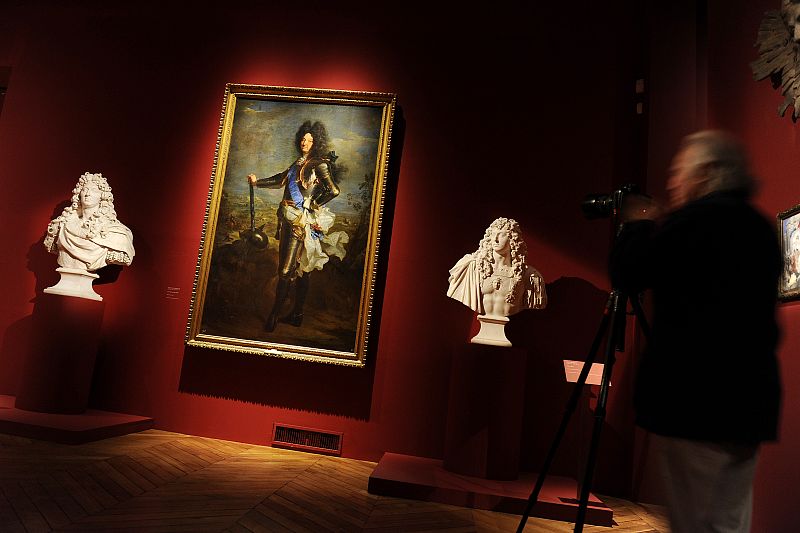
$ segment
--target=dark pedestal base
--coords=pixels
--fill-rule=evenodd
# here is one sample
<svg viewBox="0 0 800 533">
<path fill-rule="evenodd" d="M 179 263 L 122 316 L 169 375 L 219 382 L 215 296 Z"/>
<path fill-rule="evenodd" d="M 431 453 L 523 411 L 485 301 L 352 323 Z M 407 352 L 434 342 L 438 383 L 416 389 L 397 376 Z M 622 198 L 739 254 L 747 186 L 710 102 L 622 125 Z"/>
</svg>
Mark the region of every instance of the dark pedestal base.
<svg viewBox="0 0 800 533">
<path fill-rule="evenodd" d="M 526 351 L 517 348 L 472 344 L 468 344 L 458 348 L 453 354 L 443 464 L 446 469 L 455 473 L 469 476 L 500 480 L 512 480 L 517 478 L 519 472 L 521 429 L 523 413 L 525 382 Z"/>
<path fill-rule="evenodd" d="M 95 361 L 98 349 L 104 306 L 103 302 L 61 295 L 43 294 L 38 297 L 32 314 L 31 349 L 27 355 L 16 397 L 16 407 L 23 410 L 57 414 L 81 414 L 87 407 Z"/>
<path fill-rule="evenodd" d="M 536 473 L 521 473 L 518 479 L 510 481 L 497 481 L 461 475 L 446 470 L 440 460 L 389 453 L 385 453 L 369 478 L 368 491 L 372 494 L 420 500 L 522 515 L 536 480 Z M 553 476 L 548 476 L 531 516 L 563 521 L 574 522 L 577 511 L 577 483 L 571 479 Z M 590 494 L 585 523 L 609 527 L 613 525 L 613 511 L 594 496 Z"/>
<path fill-rule="evenodd" d="M 56 414 L 35 412 L 14 408 L 14 397 L 0 395 L 0 433 L 66 444 L 79 444 L 146 430 L 153 427 L 154 419 L 146 417 L 88 409 L 83 414 Z"/>
</svg>

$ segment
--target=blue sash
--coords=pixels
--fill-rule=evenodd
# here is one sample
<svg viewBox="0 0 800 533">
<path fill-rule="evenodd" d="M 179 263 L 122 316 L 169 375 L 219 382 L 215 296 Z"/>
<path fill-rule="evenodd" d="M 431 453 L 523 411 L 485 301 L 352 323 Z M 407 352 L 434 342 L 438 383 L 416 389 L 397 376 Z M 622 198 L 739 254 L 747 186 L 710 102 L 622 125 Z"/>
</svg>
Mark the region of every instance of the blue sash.
<svg viewBox="0 0 800 533">
<path fill-rule="evenodd" d="M 297 182 L 297 165 L 295 164 L 288 170 L 288 186 L 290 195 L 297 208 L 303 209 L 304 198 Z M 309 228 L 310 229 L 312 238 L 318 240 L 322 238 L 323 233 L 311 225 Z"/>
<path fill-rule="evenodd" d="M 303 207 L 304 198 L 301 192 L 297 183 L 297 165 L 292 165 L 288 172 L 288 186 L 291 197 L 294 202 L 296 207 L 301 208 Z"/>
</svg>

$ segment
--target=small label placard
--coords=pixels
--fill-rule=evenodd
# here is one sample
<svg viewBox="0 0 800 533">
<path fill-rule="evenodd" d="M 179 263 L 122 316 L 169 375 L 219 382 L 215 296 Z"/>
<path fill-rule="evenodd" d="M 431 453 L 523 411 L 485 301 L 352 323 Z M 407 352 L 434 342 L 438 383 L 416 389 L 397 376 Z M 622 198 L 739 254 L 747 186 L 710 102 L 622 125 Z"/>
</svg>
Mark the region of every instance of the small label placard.
<svg viewBox="0 0 800 533">
<path fill-rule="evenodd" d="M 566 381 L 574 383 L 577 382 L 585 361 L 564 360 L 564 370 L 565 368 Z M 586 384 L 591 385 L 601 385 L 604 364 L 600 363 L 593 363 L 586 380 Z M 612 386 L 610 382 L 608 386 Z"/>
</svg>

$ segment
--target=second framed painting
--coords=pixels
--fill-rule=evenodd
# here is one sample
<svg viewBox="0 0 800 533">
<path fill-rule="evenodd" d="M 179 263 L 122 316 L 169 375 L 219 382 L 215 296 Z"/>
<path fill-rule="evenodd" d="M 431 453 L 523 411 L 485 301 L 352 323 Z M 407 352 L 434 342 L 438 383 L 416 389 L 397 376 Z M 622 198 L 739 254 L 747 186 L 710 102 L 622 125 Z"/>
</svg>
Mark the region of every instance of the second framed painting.
<svg viewBox="0 0 800 533">
<path fill-rule="evenodd" d="M 781 300 L 785 301 L 794 300 L 800 298 L 800 204 L 778 214 L 778 226 L 780 237 L 780 244 L 783 263 L 783 269 L 779 283 L 778 295 Z"/>
<path fill-rule="evenodd" d="M 226 87 L 214 172 L 212 176 L 186 339 L 190 345 L 363 367 L 368 345 L 384 207 L 390 142 L 396 99 L 394 94 L 231 84 Z"/>
</svg>

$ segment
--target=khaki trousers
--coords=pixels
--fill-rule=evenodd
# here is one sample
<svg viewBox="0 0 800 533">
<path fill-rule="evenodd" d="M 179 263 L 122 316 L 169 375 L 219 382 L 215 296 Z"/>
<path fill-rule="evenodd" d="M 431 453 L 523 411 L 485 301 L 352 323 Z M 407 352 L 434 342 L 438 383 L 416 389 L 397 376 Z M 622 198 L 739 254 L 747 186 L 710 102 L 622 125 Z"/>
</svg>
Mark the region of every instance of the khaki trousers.
<svg viewBox="0 0 800 533">
<path fill-rule="evenodd" d="M 752 511 L 752 487 L 758 453 L 758 445 L 744 445 L 697 441 L 653 435 L 654 443 L 659 454 L 661 471 L 666 492 L 671 531 L 675 533 L 749 533 Z"/>
</svg>

